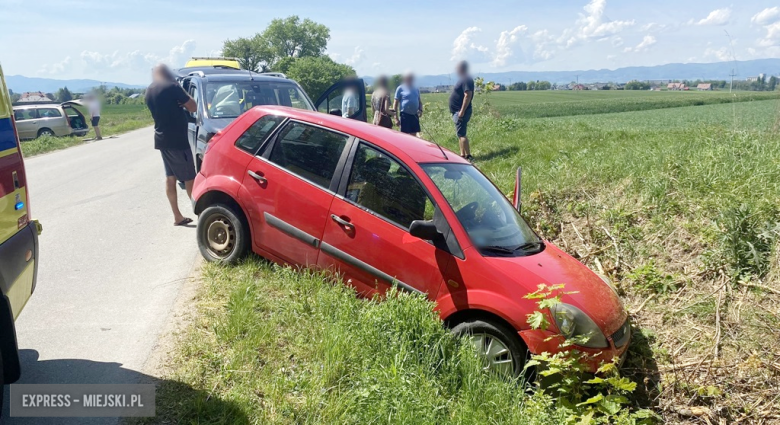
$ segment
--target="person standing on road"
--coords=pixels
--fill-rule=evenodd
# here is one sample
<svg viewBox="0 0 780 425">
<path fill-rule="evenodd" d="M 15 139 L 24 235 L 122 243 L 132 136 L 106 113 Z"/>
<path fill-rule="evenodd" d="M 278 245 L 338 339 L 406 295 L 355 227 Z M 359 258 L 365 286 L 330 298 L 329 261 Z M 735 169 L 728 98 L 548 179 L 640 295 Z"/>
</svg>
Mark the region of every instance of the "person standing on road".
<svg viewBox="0 0 780 425">
<path fill-rule="evenodd" d="M 372 108 L 374 112 L 373 124 L 379 126 L 391 129 L 394 128 L 390 114 L 395 114 L 394 110 L 390 108 L 389 90 L 388 88 L 389 82 L 386 76 L 382 75 L 377 78 L 372 96 L 371 98 Z"/>
<path fill-rule="evenodd" d="M 179 210 L 176 184 L 177 180 L 184 182 L 187 193 L 191 199 L 193 183 L 196 173 L 192 153 L 188 139 L 188 128 L 187 111 L 196 112 L 197 104 L 183 89 L 176 81 L 171 71 L 166 65 L 160 64 L 153 69 L 153 83 L 147 88 L 145 100 L 153 118 L 155 134 L 154 139 L 156 149 L 160 150 L 166 174 L 166 192 L 174 217 L 174 225 L 179 226 L 191 223 L 192 219 L 184 217 Z"/>
<path fill-rule="evenodd" d="M 473 78 L 469 74 L 469 67 L 467 61 L 461 61 L 456 67 L 456 72 L 458 76 L 458 81 L 454 87 L 449 99 L 449 106 L 453 121 L 455 125 L 456 134 L 459 140 L 460 156 L 470 161 L 473 161 L 470 150 L 469 140 L 467 136 L 467 128 L 472 115 L 472 103 L 475 87 Z"/>
<path fill-rule="evenodd" d="M 101 111 L 101 104 L 99 98 L 93 94 L 89 94 L 86 99 L 86 104 L 91 120 L 91 124 L 95 132 L 95 140 L 102 140 L 102 135 L 99 126 Z"/>
<path fill-rule="evenodd" d="M 394 99 L 393 108 L 396 112 L 396 124 L 400 126 L 401 132 L 413 135 L 422 138 L 419 119 L 423 113 L 423 105 L 421 99 L 419 90 L 414 84 L 414 76 L 410 71 L 404 74 L 402 84 L 396 90 Z"/>
</svg>

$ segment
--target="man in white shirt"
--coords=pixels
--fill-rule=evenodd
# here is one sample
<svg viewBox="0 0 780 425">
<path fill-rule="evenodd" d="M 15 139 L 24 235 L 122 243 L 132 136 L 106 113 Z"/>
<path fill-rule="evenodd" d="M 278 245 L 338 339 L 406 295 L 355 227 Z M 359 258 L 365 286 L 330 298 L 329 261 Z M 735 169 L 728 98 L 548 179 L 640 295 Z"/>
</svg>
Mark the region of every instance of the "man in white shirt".
<svg viewBox="0 0 780 425">
<path fill-rule="evenodd" d="M 101 105 L 99 99 L 94 95 L 89 95 L 86 99 L 86 105 L 91 118 L 91 123 L 93 127 L 95 132 L 96 140 L 102 140 L 101 132 L 99 126 Z"/>
</svg>

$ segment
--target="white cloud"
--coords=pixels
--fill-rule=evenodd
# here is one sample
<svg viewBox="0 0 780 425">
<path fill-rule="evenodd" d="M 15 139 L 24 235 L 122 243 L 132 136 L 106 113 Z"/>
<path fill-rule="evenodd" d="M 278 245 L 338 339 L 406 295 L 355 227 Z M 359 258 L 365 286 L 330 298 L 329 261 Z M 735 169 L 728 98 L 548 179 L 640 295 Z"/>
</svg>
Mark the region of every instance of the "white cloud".
<svg viewBox="0 0 780 425">
<path fill-rule="evenodd" d="M 763 26 L 767 26 L 776 22 L 780 20 L 780 7 L 773 7 L 771 8 L 767 8 L 753 16 L 751 19 L 751 22 L 757 25 Z"/>
<path fill-rule="evenodd" d="M 352 66 L 353 66 L 363 61 L 364 57 L 364 51 L 360 46 L 356 46 L 353 53 L 350 57 L 345 60 L 345 64 Z"/>
<path fill-rule="evenodd" d="M 138 50 L 126 53 L 122 53 L 115 51 L 110 54 L 105 54 L 93 51 L 82 51 L 80 57 L 87 70 L 92 72 L 97 73 L 124 68 L 139 71 L 148 70 L 153 66 L 159 63 L 164 63 L 174 68 L 179 68 L 185 65 L 186 61 L 191 58 L 196 46 L 195 40 L 187 40 L 180 45 L 172 47 L 166 56 L 162 56 L 151 53 L 145 53 Z"/>
<path fill-rule="evenodd" d="M 470 27 L 465 30 L 454 40 L 451 60 L 455 61 L 457 60 L 470 59 L 483 60 L 485 56 L 488 52 L 488 48 L 481 45 L 478 45 L 473 41 L 474 35 L 483 31 L 478 27 Z"/>
<path fill-rule="evenodd" d="M 731 8 L 715 9 L 705 18 L 698 21 L 692 20 L 688 23 L 695 25 L 704 26 L 719 26 L 728 25 L 731 14 Z"/>
<path fill-rule="evenodd" d="M 765 27 L 766 33 L 764 37 L 758 41 L 758 45 L 762 47 L 771 47 L 780 46 L 780 22 L 776 22 L 772 24 Z"/>
<path fill-rule="evenodd" d="M 71 67 L 71 57 L 67 56 L 61 61 L 53 64 L 47 65 L 43 65 L 41 69 L 38 72 L 38 74 L 52 74 L 50 75 L 58 74 L 62 74 L 68 71 Z"/>
<path fill-rule="evenodd" d="M 571 47 L 583 41 L 602 38 L 618 34 L 628 27 L 635 25 L 635 20 L 622 21 L 618 20 L 612 21 L 606 21 L 604 17 L 606 6 L 606 0 L 591 0 L 584 8 L 585 14 L 580 17 L 577 21 L 578 27 L 573 30 L 565 30 L 559 41 L 565 44 L 566 48 Z"/>
<path fill-rule="evenodd" d="M 520 25 L 510 31 L 502 31 L 496 45 L 496 50 L 492 65 L 498 67 L 502 67 L 507 65 L 507 62 L 515 53 L 514 45 L 519 41 L 519 36 L 526 33 L 528 29 L 526 25 Z M 525 58 L 520 58 L 520 62 Z"/>
<path fill-rule="evenodd" d="M 733 59 L 731 52 L 728 47 L 723 47 L 719 49 L 716 49 L 709 47 L 704 51 L 704 58 L 712 58 L 716 59 L 721 62 L 728 61 Z"/>
<path fill-rule="evenodd" d="M 657 43 L 657 39 L 651 35 L 646 35 L 643 39 L 637 46 L 633 47 L 628 47 L 623 50 L 627 53 L 630 52 L 644 52 L 648 50 Z"/>
</svg>

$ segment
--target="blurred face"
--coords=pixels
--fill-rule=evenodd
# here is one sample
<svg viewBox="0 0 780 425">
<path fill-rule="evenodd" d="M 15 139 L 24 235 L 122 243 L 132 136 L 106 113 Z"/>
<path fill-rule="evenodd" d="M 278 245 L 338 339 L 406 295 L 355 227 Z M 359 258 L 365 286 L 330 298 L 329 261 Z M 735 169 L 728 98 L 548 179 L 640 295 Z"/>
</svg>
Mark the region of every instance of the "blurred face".
<svg viewBox="0 0 780 425">
<path fill-rule="evenodd" d="M 408 85 L 413 85 L 414 81 L 414 76 L 412 75 L 407 75 L 403 77 L 403 82 Z"/>
</svg>

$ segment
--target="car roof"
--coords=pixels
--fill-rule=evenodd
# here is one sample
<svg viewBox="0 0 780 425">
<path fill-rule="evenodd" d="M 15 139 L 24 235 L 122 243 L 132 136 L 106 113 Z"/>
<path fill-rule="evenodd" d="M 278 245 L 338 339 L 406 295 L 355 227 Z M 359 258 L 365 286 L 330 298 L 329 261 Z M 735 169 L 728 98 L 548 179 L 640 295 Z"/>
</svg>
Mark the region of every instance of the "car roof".
<svg viewBox="0 0 780 425">
<path fill-rule="evenodd" d="M 207 75 L 210 74 L 222 73 L 220 74 L 229 73 L 235 73 L 246 74 L 248 71 L 228 67 L 220 66 L 197 66 L 193 67 L 187 67 L 178 69 L 171 71 L 175 74 L 180 77 L 184 77 L 188 76 L 191 72 L 201 72 Z"/>
<path fill-rule="evenodd" d="M 343 118 L 338 116 L 323 113 L 280 106 L 265 105 L 252 108 L 262 115 L 271 114 L 280 115 L 319 125 L 338 131 L 349 134 L 373 144 L 402 159 L 419 163 L 435 163 L 446 162 L 468 164 L 470 163 L 457 154 L 432 142 L 396 131 L 356 120 Z M 446 159 L 442 153 L 442 149 L 446 155 Z"/>
<path fill-rule="evenodd" d="M 240 73 L 229 72 L 231 73 L 218 73 L 205 75 L 206 82 L 212 81 L 216 82 L 221 81 L 244 81 L 267 82 L 290 83 L 295 84 L 294 80 L 273 76 L 267 76 L 260 73 L 256 73 L 252 72 L 251 75 L 248 71 L 244 71 Z"/>
<path fill-rule="evenodd" d="M 59 103 L 34 103 L 32 104 L 17 104 L 13 105 L 13 109 L 32 108 L 50 108 L 54 107 L 55 108 L 60 107 L 63 105 Z"/>
</svg>

